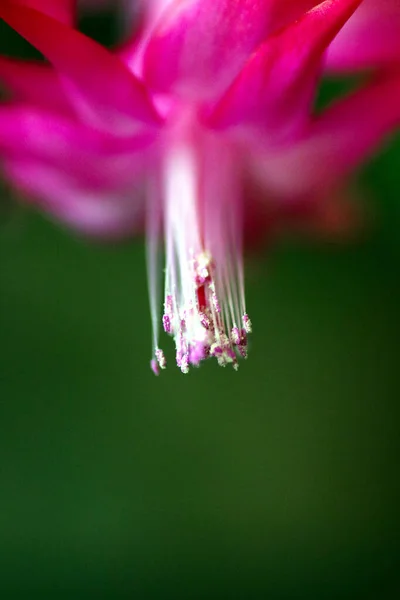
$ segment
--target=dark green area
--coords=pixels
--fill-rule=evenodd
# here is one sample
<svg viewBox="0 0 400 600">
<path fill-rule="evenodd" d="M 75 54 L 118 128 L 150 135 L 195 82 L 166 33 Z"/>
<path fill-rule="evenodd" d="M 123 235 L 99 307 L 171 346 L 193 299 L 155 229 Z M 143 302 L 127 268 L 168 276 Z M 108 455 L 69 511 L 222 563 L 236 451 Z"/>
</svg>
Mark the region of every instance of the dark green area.
<svg viewBox="0 0 400 600">
<path fill-rule="evenodd" d="M 398 390 L 399 288 L 397 256 L 383 238 L 350 248 L 286 245 L 248 264 L 248 304 L 255 325 L 250 356 L 238 373 L 208 365 L 184 377 L 173 366 L 158 379 L 149 371 L 150 337 L 143 244 L 102 248 L 74 240 L 39 219 L 16 214 L 1 235 L 0 454 L 1 458 L 0 543 L 1 584 L 7 598 L 37 592 L 51 596 L 60 592 L 111 597 L 133 594 L 139 598 L 231 598 L 366 597 L 389 598 L 395 581 L 399 549 L 398 428 Z"/>
</svg>

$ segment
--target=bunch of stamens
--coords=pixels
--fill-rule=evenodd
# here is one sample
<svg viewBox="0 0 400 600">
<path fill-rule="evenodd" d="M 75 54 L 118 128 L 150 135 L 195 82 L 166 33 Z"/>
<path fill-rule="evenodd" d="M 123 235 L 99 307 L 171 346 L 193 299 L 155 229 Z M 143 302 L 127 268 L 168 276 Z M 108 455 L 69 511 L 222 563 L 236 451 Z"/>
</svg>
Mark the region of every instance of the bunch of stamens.
<svg viewBox="0 0 400 600">
<path fill-rule="evenodd" d="M 204 359 L 215 358 L 220 366 L 232 365 L 235 370 L 239 368 L 238 357 L 247 358 L 248 335 L 251 331 L 251 322 L 246 312 L 236 315 L 236 319 L 232 321 L 224 301 L 220 302 L 215 281 L 216 266 L 210 254 L 206 252 L 202 252 L 193 258 L 188 266 L 192 288 L 191 293 L 180 299 L 176 289 L 166 289 L 162 321 L 165 332 L 174 338 L 176 349 L 176 364 L 183 373 L 188 373 L 190 366 L 198 366 Z M 155 355 L 151 365 L 154 372 L 158 374 L 159 368 L 164 369 L 166 365 L 166 358 L 161 348 L 156 348 Z"/>
</svg>

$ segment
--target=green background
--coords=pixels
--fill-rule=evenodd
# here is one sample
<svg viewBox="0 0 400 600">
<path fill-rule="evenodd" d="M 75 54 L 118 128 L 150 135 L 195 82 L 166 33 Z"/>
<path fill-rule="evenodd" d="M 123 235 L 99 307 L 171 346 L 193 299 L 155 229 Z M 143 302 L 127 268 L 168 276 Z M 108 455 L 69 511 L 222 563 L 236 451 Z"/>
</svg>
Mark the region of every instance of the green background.
<svg viewBox="0 0 400 600">
<path fill-rule="evenodd" d="M 157 379 L 148 368 L 151 342 L 143 241 L 102 246 L 78 240 L 39 217 L 7 203 L 3 192 L 0 236 L 0 597 L 186 599 L 397 598 L 400 542 L 399 485 L 399 319 L 400 209 L 398 204 L 400 149 L 399 139 L 386 148 L 363 173 L 360 181 L 375 216 L 368 235 L 346 245 L 287 239 L 246 261 L 247 303 L 254 327 L 249 357 L 237 373 L 208 364 L 184 377 L 172 366 Z M 163 345 L 172 355 L 169 339 Z"/>
</svg>

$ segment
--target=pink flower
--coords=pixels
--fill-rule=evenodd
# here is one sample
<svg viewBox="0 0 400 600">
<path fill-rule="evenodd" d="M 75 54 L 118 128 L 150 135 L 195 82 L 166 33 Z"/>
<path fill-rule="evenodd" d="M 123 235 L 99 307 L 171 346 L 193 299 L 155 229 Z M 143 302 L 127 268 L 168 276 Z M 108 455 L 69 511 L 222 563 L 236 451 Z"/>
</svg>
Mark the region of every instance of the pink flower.
<svg viewBox="0 0 400 600">
<path fill-rule="evenodd" d="M 345 25 L 328 49 L 326 67 L 331 72 L 353 72 L 359 69 L 366 69 L 380 67 L 391 67 L 400 64 L 400 2 L 396 0 L 363 0 L 359 8 L 350 20 Z"/>
<path fill-rule="evenodd" d="M 109 236 L 131 233 L 146 221 L 151 311 L 154 331 L 152 368 L 156 372 L 167 364 L 159 343 L 159 321 L 176 342 L 176 362 L 183 372 L 211 356 L 221 365 L 238 366 L 238 357 L 247 355 L 247 337 L 252 328 L 245 306 L 242 257 L 243 219 L 263 224 L 262 194 L 246 194 L 249 180 L 286 210 L 305 200 L 318 203 L 400 120 L 400 79 L 396 69 L 375 72 L 363 87 L 315 117 L 312 110 L 317 82 L 324 67 L 325 53 L 343 27 L 344 40 L 339 37 L 329 56 L 328 66 L 347 69 L 357 52 L 346 55 L 346 24 L 357 18 L 360 0 L 234 0 L 151 0 L 141 34 L 114 55 L 71 27 L 72 3 L 48 0 L 5 1 L 0 4 L 0 17 L 43 53 L 52 66 L 22 63 L 5 59 L 0 60 L 0 76 L 14 94 L 13 100 L 0 109 L 0 151 L 6 173 L 16 187 L 57 218 L 87 234 Z M 165 240 L 165 279 L 164 314 L 160 321 L 158 313 L 158 242 L 162 229 Z M 363 49 L 368 42 L 356 19 L 353 26 Z M 374 59 L 365 55 L 361 66 L 375 66 Z M 367 16 L 374 4 L 365 0 Z M 378 65 L 383 57 L 376 42 Z M 395 50 L 390 57 L 394 61 L 400 56 Z"/>
</svg>

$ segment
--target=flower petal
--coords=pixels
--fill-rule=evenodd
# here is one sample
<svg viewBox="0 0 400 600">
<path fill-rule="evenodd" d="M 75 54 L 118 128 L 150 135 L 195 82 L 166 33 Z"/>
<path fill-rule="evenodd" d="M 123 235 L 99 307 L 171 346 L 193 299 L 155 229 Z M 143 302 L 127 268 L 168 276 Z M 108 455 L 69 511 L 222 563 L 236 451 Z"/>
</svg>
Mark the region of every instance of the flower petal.
<svg viewBox="0 0 400 600">
<path fill-rule="evenodd" d="M 149 85 L 160 91 L 167 92 L 174 86 L 180 93 L 204 96 L 219 92 L 230 83 L 237 74 L 250 54 L 266 37 L 272 31 L 296 18 L 317 2 L 310 0 L 266 0 L 174 0 L 162 14 L 150 40 L 144 56 L 144 76 Z"/>
<path fill-rule="evenodd" d="M 394 75 L 384 75 L 377 77 L 364 88 L 331 106 L 312 123 L 306 136 L 299 142 L 262 155 L 254 153 L 252 159 L 254 174 L 260 182 L 265 182 L 274 192 L 287 197 L 289 201 L 298 196 L 325 192 L 329 187 L 337 185 L 341 178 L 345 177 L 364 160 L 368 158 L 385 136 L 400 125 L 400 72 Z"/>
<path fill-rule="evenodd" d="M 136 16 L 136 27 L 130 36 L 120 44 L 116 50 L 119 57 L 126 65 L 130 71 L 142 78 L 142 71 L 143 53 L 155 24 L 159 17 L 169 4 L 175 0 L 145 0 L 147 1 L 135 4 Z"/>
<path fill-rule="evenodd" d="M 17 104 L 11 105 L 7 104 L 0 106 L 0 147 L 11 150 L 13 148 L 30 148 L 49 156 L 60 154 L 67 148 L 92 152 L 99 155 L 108 155 L 133 152 L 141 150 L 155 139 L 155 135 L 152 130 L 147 134 L 128 137 L 115 136 L 103 131 L 86 126 L 79 121 L 61 115 L 53 114 L 30 105 Z"/>
<path fill-rule="evenodd" d="M 400 0 L 364 0 L 360 7 L 335 39 L 328 51 L 327 58 L 327 69 L 336 72 L 349 72 L 357 70 L 376 67 L 400 61 Z"/>
<path fill-rule="evenodd" d="M 73 25 L 75 10 L 76 0 L 11 0 L 13 3 L 36 9 L 59 21 L 69 25 Z"/>
<path fill-rule="evenodd" d="M 109 189 L 119 184 L 128 183 L 145 169 L 149 159 L 149 155 L 155 136 L 143 136 L 131 139 L 112 136 L 86 127 L 79 122 L 30 107 L 20 106 L 4 106 L 0 108 L 0 155 L 7 159 L 11 157 L 41 161 L 45 164 L 51 165 L 69 173 L 82 183 L 87 183 L 100 189 L 105 188 Z"/>
<path fill-rule="evenodd" d="M 80 33 L 33 9 L 14 5 L 7 1 L 2 1 L 0 5 L 0 17 L 39 50 L 54 66 L 62 77 L 77 109 L 83 117 L 100 127 L 117 130 L 123 135 L 130 134 L 141 124 L 154 126 L 159 124 L 160 120 L 142 84 L 127 70 L 119 59 L 97 43 Z"/>
<path fill-rule="evenodd" d="M 38 62 L 28 62 L 4 57 L 0 57 L 0 83 L 6 87 L 7 91 L 11 93 L 13 97 L 19 100 L 28 101 L 45 108 L 70 114 L 74 114 L 73 106 L 69 102 L 62 84 L 57 74 L 51 66 Z"/>
<path fill-rule="evenodd" d="M 300 131 L 309 118 L 324 54 L 328 45 L 362 0 L 326 0 L 308 12 L 299 20 L 268 39 L 250 59 L 208 119 L 209 124 L 217 128 L 228 128 L 233 127 L 241 129 L 250 127 L 262 137 L 268 137 L 270 143 L 275 143 L 296 135 Z"/>
<path fill-rule="evenodd" d="M 291 202 L 264 186 L 259 186 L 254 180 L 247 182 L 244 190 L 246 207 L 244 214 L 245 241 L 247 246 L 256 248 L 262 243 L 276 242 L 276 238 L 291 232 L 301 233 L 314 238 L 326 240 L 343 241 L 347 242 L 363 233 L 367 224 L 367 218 L 360 206 L 360 199 L 346 187 L 337 187 L 313 195 L 291 198 Z"/>
<path fill-rule="evenodd" d="M 107 238 L 123 237 L 142 227 L 144 211 L 144 196 L 140 192 L 141 180 L 136 180 L 136 190 L 134 186 L 117 188 L 109 192 L 100 192 L 90 187 L 81 187 L 64 172 L 45 164 L 41 161 L 36 161 L 21 159 L 9 159 L 5 164 L 4 169 L 6 174 L 16 188 L 34 204 L 51 215 L 57 220 L 85 235 Z"/>
</svg>

